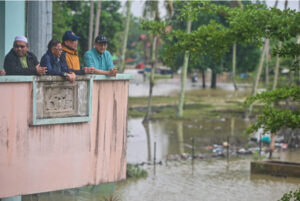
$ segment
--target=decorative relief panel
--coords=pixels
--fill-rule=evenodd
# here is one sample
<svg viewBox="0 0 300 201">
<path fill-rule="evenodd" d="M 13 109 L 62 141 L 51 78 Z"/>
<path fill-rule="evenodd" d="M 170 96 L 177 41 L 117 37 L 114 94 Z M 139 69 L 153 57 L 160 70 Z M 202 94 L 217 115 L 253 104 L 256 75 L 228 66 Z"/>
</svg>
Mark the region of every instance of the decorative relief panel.
<svg viewBox="0 0 300 201">
<path fill-rule="evenodd" d="M 68 85 L 59 86 L 45 85 L 44 88 L 44 100 L 43 109 L 44 117 L 48 116 L 52 117 L 55 116 L 76 115 L 77 113 L 77 94 L 78 86 L 77 84 L 72 86 L 73 85 L 67 86 Z"/>
<path fill-rule="evenodd" d="M 90 89 L 89 80 L 82 80 L 71 83 L 68 81 L 53 79 L 55 80 L 36 81 L 36 90 L 32 93 L 36 93 L 35 103 L 36 113 L 36 120 L 52 119 L 54 120 L 57 118 L 80 117 L 89 117 L 89 106 L 90 102 L 89 97 Z"/>
</svg>

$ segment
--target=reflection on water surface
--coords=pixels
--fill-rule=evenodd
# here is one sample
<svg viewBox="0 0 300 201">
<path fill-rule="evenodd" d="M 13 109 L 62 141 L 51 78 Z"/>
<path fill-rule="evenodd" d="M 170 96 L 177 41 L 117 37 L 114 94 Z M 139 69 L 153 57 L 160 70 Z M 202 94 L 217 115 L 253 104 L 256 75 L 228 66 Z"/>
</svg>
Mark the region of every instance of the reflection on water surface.
<svg viewBox="0 0 300 201">
<path fill-rule="evenodd" d="M 239 201 L 272 201 L 280 199 L 283 194 L 291 190 L 297 190 L 300 186 L 300 179 L 274 177 L 263 175 L 250 175 L 250 162 L 254 156 L 233 157 L 228 160 L 224 158 L 198 159 L 193 161 L 189 160 L 168 161 L 166 164 L 166 157 L 171 154 L 190 153 L 193 136 L 195 140 L 195 152 L 201 152 L 204 147 L 213 144 L 220 144 L 230 137 L 230 143 L 239 146 L 245 146 L 249 140 L 241 134 L 248 125 L 241 119 L 226 118 L 213 121 L 205 120 L 197 122 L 184 122 L 169 120 L 150 122 L 149 127 L 144 128 L 140 119 L 133 119 L 129 120 L 129 131 L 127 155 L 129 163 L 139 163 L 153 160 L 154 146 L 155 141 L 157 144 L 156 156 L 158 161 L 163 161 L 163 165 L 156 165 L 155 167 L 150 165 L 142 166 L 149 171 L 149 176 L 144 179 L 130 179 L 116 184 L 116 193 L 122 201 L 133 201 L 137 200 L 154 201 L 183 201 L 195 200 L 216 201 L 222 200 Z M 276 153 L 275 157 L 280 160 L 295 161 L 300 162 L 299 151 L 283 151 L 285 152 Z"/>
</svg>

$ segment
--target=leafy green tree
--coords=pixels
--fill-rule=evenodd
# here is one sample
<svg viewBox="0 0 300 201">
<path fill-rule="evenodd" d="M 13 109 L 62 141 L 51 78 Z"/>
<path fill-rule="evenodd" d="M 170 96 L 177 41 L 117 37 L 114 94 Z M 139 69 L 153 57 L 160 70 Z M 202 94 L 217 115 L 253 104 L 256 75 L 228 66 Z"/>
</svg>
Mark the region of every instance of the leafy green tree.
<svg viewBox="0 0 300 201">
<path fill-rule="evenodd" d="M 66 1 L 55 1 L 57 2 L 53 2 L 53 37 L 58 40 L 61 40 L 63 35 L 66 30 L 71 30 L 72 28 L 72 10 L 68 5 Z"/>
<path fill-rule="evenodd" d="M 83 54 L 88 50 L 89 32 L 89 23 L 87 23 L 87 19 L 89 19 L 90 15 L 90 2 L 84 1 L 62 1 L 64 2 L 54 1 L 53 4 L 53 32 L 54 36 L 60 39 L 66 30 L 71 30 L 79 36 L 80 36 L 79 43 L 79 55 L 82 59 Z M 102 34 L 106 35 L 109 40 L 109 45 L 108 47 L 111 52 L 116 52 L 119 43 L 116 37 L 117 33 L 123 30 L 123 19 L 122 14 L 118 12 L 121 7 L 121 3 L 117 1 L 104 1 L 101 4 L 102 13 L 101 11 L 101 22 L 99 30 L 100 30 Z"/>
<path fill-rule="evenodd" d="M 161 39 L 160 34 L 166 31 L 166 23 L 162 21 L 161 21 L 160 17 L 159 8 L 159 2 L 157 1 L 151 1 L 147 0 L 144 5 L 144 14 L 143 12 L 144 17 L 147 17 L 151 19 L 150 21 L 148 20 L 144 20 L 141 24 L 141 28 L 144 30 L 148 30 L 150 34 L 151 42 L 152 40 L 151 62 L 151 72 L 149 82 L 150 86 L 149 87 L 148 108 L 148 109 L 143 121 L 145 123 L 149 121 L 151 114 L 151 109 L 152 95 L 154 83 L 154 77 L 156 65 L 157 53 L 157 47 Z M 166 1 L 167 11 L 172 13 L 172 1 Z M 169 12 L 168 16 L 172 16 Z"/>
<path fill-rule="evenodd" d="M 216 74 L 225 71 L 231 71 L 233 58 L 232 57 L 232 50 L 228 48 L 226 55 L 221 55 L 217 62 L 212 62 L 212 60 L 216 60 L 212 54 L 206 51 L 204 46 L 203 51 L 200 51 L 194 48 L 194 51 L 190 51 L 190 59 L 190 63 L 188 71 L 190 72 L 196 69 L 203 73 L 207 68 L 213 69 L 212 70 L 216 79 Z M 257 55 L 259 50 L 256 46 L 252 45 L 246 45 L 238 44 L 237 47 L 239 50 L 237 53 L 236 63 L 237 65 L 237 72 L 252 72 L 257 64 Z M 182 66 L 183 60 L 184 51 L 178 48 L 174 49 L 173 45 L 178 44 L 177 38 L 171 37 L 171 39 L 166 41 L 162 49 L 162 56 L 160 57 L 163 61 L 163 62 L 172 67 L 174 71 L 178 70 Z M 196 31 L 199 27 L 207 25 L 211 22 L 217 22 L 225 26 L 225 27 L 229 26 L 224 16 L 225 13 L 207 12 L 204 8 L 199 11 L 193 20 L 192 31 Z M 171 24 L 173 30 L 185 30 L 186 24 L 182 16 L 182 8 L 186 6 L 187 2 L 183 1 L 175 1 L 174 4 L 174 14 L 170 24 Z M 229 8 L 231 4 L 230 2 L 213 2 L 216 4 L 225 6 Z M 212 85 L 216 86 L 215 80 L 213 80 Z M 250 2 L 243 2 L 246 6 Z M 178 39 L 179 40 L 184 40 L 184 35 L 183 38 Z M 173 49 L 171 55 L 169 50 L 171 50 Z M 212 37 L 208 37 L 209 40 Z"/>
<path fill-rule="evenodd" d="M 201 12 L 215 13 L 219 13 L 225 16 L 228 26 L 216 22 L 212 20 L 207 25 L 201 25 L 190 33 L 187 33 L 181 30 L 174 30 L 165 37 L 176 42 L 172 46 L 168 46 L 166 52 L 171 54 L 175 52 L 184 51 L 188 50 L 192 53 L 196 52 L 211 55 L 216 59 L 222 60 L 222 57 L 235 42 L 243 44 L 261 45 L 264 41 L 261 38 L 277 40 L 282 42 L 282 48 L 273 51 L 283 57 L 288 57 L 293 60 L 290 70 L 299 70 L 300 45 L 293 40 L 300 31 L 300 13 L 293 10 L 281 10 L 272 8 L 270 9 L 263 5 L 247 5 L 243 10 L 239 8 L 229 8 L 228 6 L 212 4 L 205 2 L 192 2 L 190 6 L 186 6 L 182 12 L 182 16 L 188 16 L 193 15 L 196 19 Z M 252 105 L 256 100 L 265 105 L 264 109 L 256 122 L 250 129 L 252 131 L 262 127 L 266 131 L 270 131 L 273 135 L 281 128 L 286 127 L 294 129 L 299 127 L 300 123 L 299 102 L 299 86 L 288 89 L 278 89 L 267 93 L 259 94 L 250 98 L 247 102 Z M 274 106 L 279 101 L 288 100 L 292 100 L 297 109 L 286 108 L 281 104 Z M 265 42 L 263 51 L 265 54 L 267 45 Z M 261 58 L 260 65 L 263 62 Z"/>
</svg>

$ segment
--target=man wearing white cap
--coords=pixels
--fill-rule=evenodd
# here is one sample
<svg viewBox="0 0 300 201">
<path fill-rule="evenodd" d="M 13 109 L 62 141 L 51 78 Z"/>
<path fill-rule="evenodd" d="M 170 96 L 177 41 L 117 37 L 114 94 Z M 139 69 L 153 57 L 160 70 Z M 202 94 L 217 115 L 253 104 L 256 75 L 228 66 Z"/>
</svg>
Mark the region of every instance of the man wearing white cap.
<svg viewBox="0 0 300 201">
<path fill-rule="evenodd" d="M 47 71 L 47 67 L 41 67 L 36 57 L 33 53 L 29 52 L 28 49 L 29 48 L 27 38 L 23 36 L 16 36 L 14 42 L 13 47 L 10 52 L 6 55 L 4 62 L 4 68 L 6 72 L 7 75 L 45 75 Z"/>
</svg>

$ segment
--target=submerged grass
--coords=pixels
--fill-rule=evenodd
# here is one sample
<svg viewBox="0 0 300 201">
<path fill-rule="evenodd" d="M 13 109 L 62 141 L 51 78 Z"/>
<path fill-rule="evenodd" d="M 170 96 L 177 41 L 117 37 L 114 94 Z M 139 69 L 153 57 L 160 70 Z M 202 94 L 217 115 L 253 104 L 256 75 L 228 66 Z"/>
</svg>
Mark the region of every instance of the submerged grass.
<svg viewBox="0 0 300 201">
<path fill-rule="evenodd" d="M 129 164 L 127 164 L 127 168 L 126 173 L 127 178 L 137 178 L 146 177 L 148 176 L 148 172 L 145 170 L 141 168 L 137 165 Z"/>
<path fill-rule="evenodd" d="M 170 96 L 156 96 L 152 98 L 152 112 L 151 119 L 184 119 L 188 120 L 191 119 L 195 119 L 214 118 L 218 116 L 223 116 L 227 114 L 237 116 L 243 115 L 246 110 L 246 108 L 243 103 L 246 98 L 250 93 L 249 91 L 245 90 L 236 92 L 217 89 L 216 90 L 206 89 L 199 89 L 195 90 L 185 92 L 184 114 L 182 118 L 178 118 L 177 116 L 178 98 L 179 94 L 174 94 Z M 144 117 L 147 111 L 148 97 L 129 97 L 129 116 L 133 118 Z"/>
</svg>

